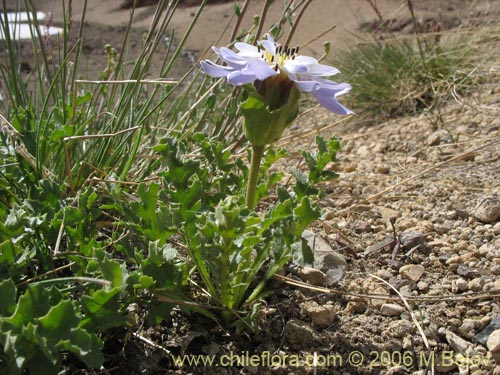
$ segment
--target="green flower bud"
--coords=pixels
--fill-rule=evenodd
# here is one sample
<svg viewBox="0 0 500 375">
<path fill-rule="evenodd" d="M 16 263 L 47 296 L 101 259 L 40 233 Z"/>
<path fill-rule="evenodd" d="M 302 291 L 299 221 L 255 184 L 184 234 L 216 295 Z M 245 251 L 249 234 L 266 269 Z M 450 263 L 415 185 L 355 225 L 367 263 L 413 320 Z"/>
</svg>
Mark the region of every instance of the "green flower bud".
<svg viewBox="0 0 500 375">
<path fill-rule="evenodd" d="M 253 146 L 264 146 L 276 142 L 282 135 L 286 127 L 292 123 L 297 117 L 300 97 L 300 92 L 295 83 L 288 78 L 286 74 L 280 72 L 280 74 L 272 76 L 262 81 L 256 80 L 253 86 L 249 85 L 245 86 L 249 96 L 247 100 L 241 104 L 241 110 L 244 117 L 244 121 L 245 133 L 247 138 Z"/>
</svg>

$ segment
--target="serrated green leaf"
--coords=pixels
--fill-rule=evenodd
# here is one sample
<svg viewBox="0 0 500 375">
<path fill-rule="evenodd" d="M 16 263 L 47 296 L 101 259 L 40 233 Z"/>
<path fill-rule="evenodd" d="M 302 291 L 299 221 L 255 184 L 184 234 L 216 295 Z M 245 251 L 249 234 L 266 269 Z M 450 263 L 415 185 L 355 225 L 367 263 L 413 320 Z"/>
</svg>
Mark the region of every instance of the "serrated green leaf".
<svg viewBox="0 0 500 375">
<path fill-rule="evenodd" d="M 95 292 L 90 296 L 86 295 L 82 296 L 82 305 L 84 312 L 86 316 L 94 315 L 100 311 L 104 306 L 110 303 L 116 303 L 120 292 L 120 288 L 116 287 L 109 290 L 99 290 Z"/>
<path fill-rule="evenodd" d="M 153 278 L 149 276 L 144 275 L 139 278 L 140 285 L 138 286 L 141 287 L 145 289 L 148 289 L 154 286 L 155 282 Z"/>
<path fill-rule="evenodd" d="M 242 242 L 242 246 L 246 248 L 251 248 L 256 245 L 260 243 L 262 240 L 263 239 L 259 236 L 247 236 L 249 237 L 245 237 Z"/>
<path fill-rule="evenodd" d="M 315 155 L 310 152 L 305 152 L 305 150 L 302 154 L 305 160 L 307 167 L 311 170 L 315 171 L 317 168 L 317 159 L 316 155 Z"/>
<path fill-rule="evenodd" d="M 9 276 L 10 272 L 9 272 L 11 267 L 15 262 L 16 255 L 16 251 L 14 243 L 10 240 L 4 240 L 0 245 L 0 275 L 6 278 Z"/>
<path fill-rule="evenodd" d="M 285 187 L 279 186 L 277 190 L 278 200 L 281 202 L 283 202 L 291 197 L 289 192 L 288 191 Z"/>
<path fill-rule="evenodd" d="M 147 316 L 146 318 L 149 325 L 154 326 L 159 324 L 167 318 L 173 306 L 172 304 L 157 302 L 159 301 L 154 301 L 149 307 Z"/>
<path fill-rule="evenodd" d="M 119 300 L 121 288 L 117 287 L 110 290 L 98 290 L 90 296 L 86 295 L 82 296 L 81 301 L 82 308 L 85 318 L 81 321 L 80 326 L 90 331 L 94 331 L 107 329 L 113 327 L 123 326 L 125 323 L 125 317 L 119 312 L 120 308 L 120 302 Z"/>
<path fill-rule="evenodd" d="M 204 189 L 202 183 L 198 177 L 194 175 L 190 184 L 185 190 L 178 192 L 179 200 L 182 206 L 182 209 L 187 210 L 192 210 L 194 211 L 198 209 L 194 206 L 196 202 L 199 202 L 204 192 Z"/>
<path fill-rule="evenodd" d="M 19 298 L 15 312 L 11 317 L 5 319 L 6 322 L 19 329 L 33 320 L 33 319 L 44 316 L 49 310 L 51 306 L 50 301 L 50 294 L 48 290 L 41 285 L 30 285 L 24 294 Z"/>
<path fill-rule="evenodd" d="M 16 373 L 22 369 L 28 369 L 30 374 L 58 374 L 61 357 L 60 349 L 70 350 L 78 356 L 89 365 L 98 367 L 102 362 L 103 358 L 100 352 L 100 342 L 95 335 L 91 335 L 81 329 L 77 328 L 81 317 L 70 299 L 63 299 L 63 295 L 54 287 L 48 289 L 39 284 L 29 285 L 25 293 L 20 297 L 16 309 L 11 317 L 0 319 L 0 341 L 7 356 L 8 365 L 11 369 L 10 373 Z M 85 340 L 77 341 L 85 335 Z M 86 360 L 87 356 L 91 356 L 91 360 Z M 93 353 L 89 353 L 89 349 L 93 349 Z"/>
<path fill-rule="evenodd" d="M 166 262 L 172 262 L 176 257 L 177 253 L 176 249 L 169 244 L 166 244 L 162 246 L 159 245 L 159 240 L 155 241 L 149 241 L 148 248 L 148 252 L 147 263 L 154 264 L 160 266 Z"/>
<path fill-rule="evenodd" d="M 304 185 L 308 185 L 309 183 L 308 177 L 302 172 L 297 169 L 293 168 L 291 170 L 292 175 L 296 178 L 297 182 L 298 183 Z"/>
<path fill-rule="evenodd" d="M 102 272 L 103 278 L 111 282 L 111 286 L 121 288 L 124 286 L 126 278 L 126 271 L 125 266 L 112 259 L 105 257 L 100 263 L 100 267 Z"/>
<path fill-rule="evenodd" d="M 185 284 L 187 277 L 187 271 L 185 265 L 176 263 L 177 262 L 176 251 L 171 245 L 167 244 L 161 247 L 158 246 L 158 241 L 151 241 L 149 244 L 149 256 L 141 264 L 143 274 L 153 279 L 155 288 L 163 288 L 168 290 L 179 288 Z M 142 280 L 147 283 L 147 279 Z"/>
<path fill-rule="evenodd" d="M 316 143 L 318 147 L 318 151 L 321 155 L 321 153 L 326 153 L 327 151 L 327 146 L 325 141 L 324 138 L 319 135 L 317 135 L 316 138 Z"/>
<path fill-rule="evenodd" d="M 64 221 L 65 225 L 72 225 L 79 224 L 84 218 L 82 212 L 79 208 L 72 206 L 68 206 L 64 207 Z"/>
<path fill-rule="evenodd" d="M 60 366 L 54 363 L 47 358 L 43 352 L 43 351 L 36 347 L 31 354 L 30 358 L 23 364 L 25 368 L 29 369 L 29 375 L 57 375 L 60 370 Z"/>
<path fill-rule="evenodd" d="M 295 223 L 294 224 L 294 232 L 297 237 L 301 236 L 303 231 L 310 224 L 321 217 L 321 211 L 318 206 L 313 206 L 309 197 L 304 197 L 299 204 L 294 210 Z"/>
<path fill-rule="evenodd" d="M 92 368 L 99 368 L 105 360 L 101 349 L 102 343 L 96 335 L 88 333 L 88 332 L 81 328 L 72 328 L 68 333 L 69 338 L 64 340 L 59 340 L 55 347 L 61 350 L 67 350 L 78 356 L 86 365 Z"/>
<path fill-rule="evenodd" d="M 61 338 L 68 336 L 70 330 L 78 324 L 79 319 L 76 315 L 73 305 L 70 300 L 63 300 L 49 310 L 46 315 L 39 319 L 39 329 L 40 335 L 48 340 L 57 342 Z"/>
<path fill-rule="evenodd" d="M 0 317 L 5 316 L 9 316 L 14 313 L 16 306 L 16 294 L 17 292 L 16 287 L 12 279 L 8 279 L 0 282 Z"/>
</svg>

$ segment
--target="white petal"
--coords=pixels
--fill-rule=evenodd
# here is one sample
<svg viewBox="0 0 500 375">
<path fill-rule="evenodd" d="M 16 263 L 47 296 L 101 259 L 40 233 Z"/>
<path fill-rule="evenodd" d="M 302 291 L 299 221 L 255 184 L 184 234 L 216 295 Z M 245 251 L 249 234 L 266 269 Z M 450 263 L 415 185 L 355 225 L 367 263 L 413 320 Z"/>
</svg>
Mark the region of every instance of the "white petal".
<svg viewBox="0 0 500 375">
<path fill-rule="evenodd" d="M 213 77 L 218 78 L 225 77 L 235 69 L 232 68 L 218 65 L 208 60 L 202 60 L 201 63 L 202 69 L 209 75 Z"/>
<path fill-rule="evenodd" d="M 219 48 L 218 48 L 214 46 L 212 46 L 212 49 L 216 55 L 220 57 L 220 52 Z"/>
<path fill-rule="evenodd" d="M 261 60 L 251 60 L 248 64 L 248 65 L 245 69 L 251 70 L 259 80 L 263 80 L 269 77 L 278 74 L 280 74 L 274 70 L 268 64 Z"/>
<path fill-rule="evenodd" d="M 229 62 L 241 64 L 249 61 L 249 58 L 247 58 L 236 53 L 230 49 L 225 47 L 222 47 L 219 51 L 219 55 L 224 61 Z"/>
<path fill-rule="evenodd" d="M 326 65 L 318 64 L 314 64 L 309 66 L 309 73 L 319 76 L 331 76 L 336 74 L 340 72 L 337 68 L 328 66 Z"/>
<path fill-rule="evenodd" d="M 276 55 L 276 45 L 272 42 L 268 40 L 265 40 L 259 43 L 264 47 L 264 49 L 273 56 Z"/>
<path fill-rule="evenodd" d="M 312 93 L 321 105 L 330 111 L 340 114 L 344 114 L 345 115 L 350 114 L 354 114 L 354 112 L 345 107 L 338 102 L 336 97 L 342 94 L 332 89 L 321 88 L 312 92 Z M 341 93 L 348 92 L 346 91 Z"/>
<path fill-rule="evenodd" d="M 332 112 L 339 114 L 347 115 L 350 114 L 354 114 L 354 112 L 340 104 L 333 95 L 332 97 L 329 96 L 325 96 L 313 93 L 317 100 L 323 107 Z"/>
<path fill-rule="evenodd" d="M 232 84 L 238 86 L 244 85 L 252 82 L 256 80 L 257 78 L 253 72 L 249 71 L 241 70 L 239 71 L 235 71 L 231 73 L 227 76 L 227 80 Z"/>
<path fill-rule="evenodd" d="M 322 89 L 332 90 L 336 93 L 336 97 L 344 94 L 350 91 L 352 86 L 347 83 L 336 83 L 336 82 L 321 78 L 317 77 L 315 80 L 320 83 Z"/>
<path fill-rule="evenodd" d="M 265 35 L 268 41 L 272 43 L 272 44 L 276 44 L 274 39 L 270 33 L 266 33 L 266 35 Z"/>
<path fill-rule="evenodd" d="M 316 89 L 319 84 L 318 82 L 314 81 L 304 81 L 294 80 L 292 79 L 296 84 L 301 91 L 306 92 L 311 92 Z"/>
<path fill-rule="evenodd" d="M 295 56 L 294 61 L 306 65 L 318 64 L 318 61 L 314 58 L 309 56 L 299 55 L 297 56 Z"/>
<path fill-rule="evenodd" d="M 246 43 L 237 42 L 236 44 L 235 42 L 235 47 L 240 51 L 238 54 L 239 56 L 246 57 L 258 58 L 262 57 L 257 47 Z"/>
<path fill-rule="evenodd" d="M 343 83 L 335 85 L 335 89 L 339 91 L 335 94 L 335 96 L 339 96 L 347 93 L 351 90 L 352 86 L 347 83 Z"/>
<path fill-rule="evenodd" d="M 307 66 L 301 63 L 294 60 L 286 60 L 284 63 L 283 67 L 286 72 L 290 74 L 295 74 L 308 73 L 309 71 Z"/>
</svg>

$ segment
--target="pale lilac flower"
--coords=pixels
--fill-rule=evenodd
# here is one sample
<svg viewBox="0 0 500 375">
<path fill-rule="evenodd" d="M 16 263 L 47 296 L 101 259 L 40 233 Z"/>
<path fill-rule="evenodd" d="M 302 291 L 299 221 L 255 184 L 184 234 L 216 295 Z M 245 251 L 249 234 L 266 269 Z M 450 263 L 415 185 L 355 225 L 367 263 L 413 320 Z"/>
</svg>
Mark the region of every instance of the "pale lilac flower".
<svg viewBox="0 0 500 375">
<path fill-rule="evenodd" d="M 214 51 L 226 65 L 220 65 L 208 60 L 201 61 L 202 68 L 208 75 L 218 78 L 225 77 L 232 85 L 239 86 L 258 81 L 263 81 L 270 77 L 284 73 L 303 92 L 311 93 L 321 105 L 330 111 L 340 114 L 353 114 L 353 112 L 342 105 L 337 101 L 337 97 L 346 93 L 352 88 L 348 83 L 338 83 L 324 78 L 334 75 L 340 72 L 336 68 L 321 64 L 314 58 L 308 56 L 298 55 L 298 48 L 289 48 L 276 44 L 271 35 L 267 34 L 266 39 L 259 42 L 257 46 L 239 42 L 234 44 L 237 52 L 225 47 L 219 48 L 213 47 Z"/>
</svg>

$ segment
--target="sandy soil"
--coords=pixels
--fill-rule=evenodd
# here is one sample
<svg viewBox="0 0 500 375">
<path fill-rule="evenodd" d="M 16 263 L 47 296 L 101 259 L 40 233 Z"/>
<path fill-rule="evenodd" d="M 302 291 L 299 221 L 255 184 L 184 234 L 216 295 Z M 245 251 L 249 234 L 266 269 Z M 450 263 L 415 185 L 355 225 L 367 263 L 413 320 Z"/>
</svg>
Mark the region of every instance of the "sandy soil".
<svg viewBox="0 0 500 375">
<path fill-rule="evenodd" d="M 330 40 L 333 48 L 346 48 L 351 43 L 370 37 L 368 33 L 359 31 L 359 25 L 377 18 L 376 13 L 366 0 L 314 0 L 307 9 L 293 38 L 293 43 L 302 46 L 335 25 L 335 28 L 306 46 L 305 53 L 321 54 L 323 41 Z M 234 2 L 209 5 L 205 9 L 186 44 L 187 49 L 203 52 L 221 38 L 223 44 L 227 42 L 234 20 Z M 86 22 L 108 27 L 119 27 L 128 25 L 130 11 L 121 7 L 123 0 L 87 0 Z M 485 10 L 491 7 L 494 1 L 488 0 L 471 2 L 460 0 L 445 1 L 431 0 L 414 1 L 418 14 L 422 16 L 431 15 L 438 18 L 442 15 L 464 17 L 469 15 L 471 9 L 478 11 Z M 387 19 L 392 18 L 408 17 L 408 10 L 404 0 L 379 0 L 375 2 L 381 14 Z M 171 28 L 176 30 L 177 37 L 182 35 L 191 21 L 197 9 L 196 7 L 179 7 L 171 22 Z M 36 8 L 51 15 L 54 24 L 59 24 L 64 20 L 61 0 L 33 0 Z M 154 6 L 137 8 L 132 25 L 140 31 L 149 28 Z M 247 29 L 251 27 L 253 16 L 261 13 L 265 0 L 251 0 L 241 27 Z M 264 30 L 277 21 L 283 12 L 284 6 L 282 1 L 276 1 L 270 8 L 266 20 Z M 83 8 L 83 1 L 72 1 L 73 20 L 78 20 Z M 102 35 L 103 42 L 113 42 L 113 35 Z M 13 9 L 16 0 L 8 0 L 7 2 Z M 221 34 L 228 24 L 228 30 Z M 236 3 L 242 4 L 243 0 Z"/>
<path fill-rule="evenodd" d="M 360 25 L 377 22 L 378 16 L 367 0 L 313 0 L 305 11 L 292 39 L 291 45 L 300 45 L 302 53 L 320 57 L 323 53 L 323 43 L 330 40 L 333 54 L 337 51 L 372 38 L 369 28 L 360 28 Z M 86 78 L 95 79 L 105 66 L 106 58 L 103 47 L 108 44 L 116 48 L 120 48 L 126 26 L 130 20 L 131 10 L 123 7 L 124 0 L 88 0 L 86 9 L 83 66 Z M 186 43 L 182 61 L 172 73 L 178 77 L 214 44 L 224 45 L 228 42 L 232 28 L 236 22 L 234 9 L 235 3 L 242 5 L 244 1 L 229 1 L 210 5 L 205 8 Z M 446 25 L 453 19 L 455 23 L 461 19 L 470 17 L 472 13 L 479 14 L 491 12 L 492 7 L 499 7 L 494 0 L 473 1 L 455 0 L 447 1 L 421 0 L 415 2 L 416 13 L 422 21 L 430 17 Z M 64 10 L 68 13 L 70 3 L 73 23 L 75 32 L 84 7 L 84 1 L 65 2 L 66 6 L 63 10 L 61 0 L 32 0 L 36 9 L 45 12 L 48 16 L 44 22 L 48 25 L 61 26 L 64 19 Z M 149 27 L 156 6 L 146 6 L 136 8 L 132 22 L 133 30 L 128 47 L 131 52 L 129 57 L 133 60 L 135 47 L 140 45 L 143 34 Z M 175 40 L 180 40 L 194 16 L 198 6 L 178 6 L 169 26 L 169 32 L 173 31 Z M 379 13 L 386 19 L 409 19 L 409 14 L 406 2 L 402 0 L 379 0 L 374 2 Z M 251 0 L 241 26 L 244 30 L 252 27 L 253 17 L 261 13 L 265 0 Z M 269 9 L 265 19 L 264 32 L 273 24 L 279 21 L 285 8 L 283 1 L 276 1 Z M 156 67 L 163 62 L 167 47 L 165 42 L 165 49 L 156 51 L 153 64 L 152 75 L 158 74 Z M 6 0 L 7 8 L 11 10 L 16 9 L 17 0 Z M 31 66 L 29 47 L 27 48 L 25 65 Z M 289 28 L 285 28 L 285 32 L 289 33 Z"/>
</svg>

